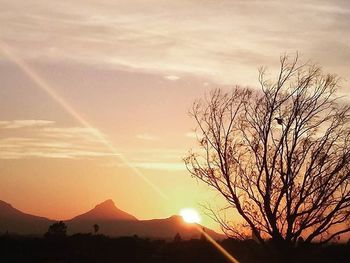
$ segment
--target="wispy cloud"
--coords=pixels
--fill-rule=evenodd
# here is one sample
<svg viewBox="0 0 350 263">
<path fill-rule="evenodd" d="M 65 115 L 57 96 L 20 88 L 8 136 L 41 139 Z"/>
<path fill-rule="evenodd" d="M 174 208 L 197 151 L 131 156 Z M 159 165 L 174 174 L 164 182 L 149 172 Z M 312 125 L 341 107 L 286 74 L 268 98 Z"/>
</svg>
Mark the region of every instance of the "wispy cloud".
<svg viewBox="0 0 350 263">
<path fill-rule="evenodd" d="M 136 151 L 132 151 L 122 152 L 123 155 L 127 157 L 129 161 L 129 165 L 137 168 L 149 170 L 177 171 L 184 171 L 186 168 L 182 160 L 184 155 L 184 149 L 155 148 L 151 148 L 149 149 L 141 149 Z M 108 161 L 100 165 L 107 167 L 119 167 L 124 166 L 127 164 L 112 162 L 114 161 Z"/>
<path fill-rule="evenodd" d="M 160 171 L 158 170 L 167 171 L 185 171 L 186 169 L 186 165 L 185 167 L 184 163 L 178 162 L 160 162 L 146 161 L 144 162 L 131 162 L 127 164 L 129 165 L 140 169 L 151 170 L 155 170 Z M 126 164 L 113 162 L 107 162 L 100 165 L 103 167 L 121 167 L 126 166 Z"/>
<path fill-rule="evenodd" d="M 16 129 L 21 128 L 40 127 L 49 126 L 54 124 L 54 122 L 53 121 L 45 120 L 12 120 L 10 121 L 0 121 L 0 129 Z"/>
<path fill-rule="evenodd" d="M 177 162 L 179 163 L 171 162 L 134 162 L 136 163 L 131 163 L 132 166 L 142 169 L 155 170 L 175 171 L 181 171 L 186 170 L 184 163 Z"/>
<path fill-rule="evenodd" d="M 80 62 L 123 67 L 169 74 L 173 72 L 187 72 L 212 78 L 218 82 L 229 84 L 236 83 L 256 84 L 256 73 L 255 68 L 261 65 L 272 65 L 276 63 L 276 56 L 286 51 L 298 50 L 307 56 L 327 63 L 327 67 L 333 68 L 341 75 L 348 75 L 350 53 L 349 2 L 341 0 L 317 0 L 305 1 L 297 0 L 292 2 L 268 0 L 264 1 L 234 1 L 230 0 L 210 1 L 191 0 L 187 1 L 154 0 L 148 1 L 135 0 L 120 2 L 104 0 L 98 1 L 59 1 L 48 0 L 41 4 L 31 0 L 25 1 L 1 1 L 2 8 L 0 12 L 0 29 L 3 41 L 7 41 L 20 55 L 28 59 L 51 60 L 76 60 Z"/>
<path fill-rule="evenodd" d="M 172 81 L 176 81 L 176 80 L 180 79 L 180 77 L 175 75 L 168 75 L 163 78 L 165 78 Z"/>
<path fill-rule="evenodd" d="M 159 140 L 159 137 L 157 136 L 145 133 L 144 134 L 140 134 L 136 135 L 136 138 L 142 140 L 150 141 L 154 141 Z"/>
<path fill-rule="evenodd" d="M 11 121 L 1 121 L 2 126 L 4 129 L 2 133 L 0 133 L 0 159 L 16 159 L 37 157 L 46 158 L 73 158 L 96 157 L 116 155 L 111 153 L 98 141 L 94 135 L 94 129 L 92 129 L 81 127 L 57 127 L 53 121 L 27 120 L 15 120 Z M 7 129 L 13 129 L 11 133 L 3 132 Z"/>
<path fill-rule="evenodd" d="M 197 138 L 197 136 L 196 132 L 189 132 L 185 134 L 186 137 L 193 138 Z"/>
</svg>

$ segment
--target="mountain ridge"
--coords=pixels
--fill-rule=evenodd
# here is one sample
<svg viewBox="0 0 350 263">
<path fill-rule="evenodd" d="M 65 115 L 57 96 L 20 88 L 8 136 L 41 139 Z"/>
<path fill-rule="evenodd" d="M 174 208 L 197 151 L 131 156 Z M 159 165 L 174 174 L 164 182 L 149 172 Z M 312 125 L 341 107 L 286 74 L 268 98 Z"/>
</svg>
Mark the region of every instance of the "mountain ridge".
<svg viewBox="0 0 350 263">
<path fill-rule="evenodd" d="M 132 215 L 117 208 L 113 200 L 109 199 L 99 204 L 87 212 L 74 217 L 68 220 L 64 220 L 68 227 L 68 234 L 85 233 L 89 233 L 93 232 L 93 224 L 99 224 L 99 233 L 114 237 L 121 236 L 130 236 L 137 235 L 141 237 L 168 239 L 172 239 L 178 232 L 184 239 L 199 238 L 201 234 L 199 230 L 203 229 L 214 238 L 221 240 L 224 236 L 212 230 L 198 224 L 189 224 L 184 222 L 181 216 L 175 215 L 165 218 L 157 219 L 139 220 Z M 27 214 L 13 207 L 10 203 L 0 200 L 0 233 L 14 233 L 24 235 L 43 235 L 51 224 L 59 220 L 53 220 L 43 217 Z"/>
<path fill-rule="evenodd" d="M 34 234 L 39 232 L 43 232 L 47 230 L 49 225 L 54 221 L 49 219 L 45 217 L 38 216 L 25 213 L 13 207 L 10 203 L 0 200 L 0 232 L 19 233 L 26 235 L 30 234 Z"/>
</svg>

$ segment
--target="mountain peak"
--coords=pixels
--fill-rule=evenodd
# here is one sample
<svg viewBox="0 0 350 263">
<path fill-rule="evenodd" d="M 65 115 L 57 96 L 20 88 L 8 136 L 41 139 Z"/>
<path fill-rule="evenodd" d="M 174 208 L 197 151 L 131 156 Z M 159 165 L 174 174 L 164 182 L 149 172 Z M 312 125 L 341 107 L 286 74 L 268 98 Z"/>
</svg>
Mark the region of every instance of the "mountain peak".
<svg viewBox="0 0 350 263">
<path fill-rule="evenodd" d="M 73 220 L 119 220 L 126 221 L 124 220 L 129 220 L 133 221 L 138 219 L 137 218 L 123 211 L 116 207 L 114 202 L 111 198 L 97 205 L 91 210 L 86 213 L 83 214 L 72 219 Z"/>
<path fill-rule="evenodd" d="M 112 199 L 109 199 L 105 200 L 105 201 L 101 203 L 96 205 L 95 208 L 116 208 L 114 201 Z"/>
<path fill-rule="evenodd" d="M 168 220 L 175 221 L 177 221 L 184 222 L 183 217 L 179 215 L 173 215 L 169 217 Z"/>
<path fill-rule="evenodd" d="M 10 204 L 4 201 L 0 200 L 0 233 L 8 232 L 10 233 L 27 234 L 31 234 L 44 233 L 48 228 L 51 222 L 49 219 L 42 217 L 27 214 L 15 208 Z"/>
<path fill-rule="evenodd" d="M 0 200 L 0 208 L 12 208 L 14 207 L 10 204 L 4 201 Z"/>
</svg>

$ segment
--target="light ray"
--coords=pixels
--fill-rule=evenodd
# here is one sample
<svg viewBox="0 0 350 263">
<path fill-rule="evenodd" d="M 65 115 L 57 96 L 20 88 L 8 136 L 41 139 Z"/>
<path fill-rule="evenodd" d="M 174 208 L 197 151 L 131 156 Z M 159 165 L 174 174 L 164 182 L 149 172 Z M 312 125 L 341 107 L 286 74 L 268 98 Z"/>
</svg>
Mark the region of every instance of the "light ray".
<svg viewBox="0 0 350 263">
<path fill-rule="evenodd" d="M 84 118 L 67 102 L 58 94 L 50 84 L 33 69 L 22 59 L 18 56 L 14 54 L 6 43 L 0 40 L 0 49 L 5 56 L 9 60 L 19 67 L 23 73 L 35 83 L 37 87 L 44 91 L 47 94 L 55 101 L 68 113 L 75 119 L 83 126 L 89 130 L 93 136 L 97 139 L 113 154 L 120 160 L 125 164 L 140 178 L 162 197 L 165 199 L 168 199 L 161 189 L 140 172 L 137 168 L 131 165 L 124 155 L 122 155 L 104 135 Z"/>
<path fill-rule="evenodd" d="M 196 225 L 199 232 L 204 235 L 208 242 L 209 242 L 221 253 L 231 262 L 234 263 L 241 263 L 236 259 L 223 247 L 208 234 L 200 227 L 202 226 Z"/>
</svg>

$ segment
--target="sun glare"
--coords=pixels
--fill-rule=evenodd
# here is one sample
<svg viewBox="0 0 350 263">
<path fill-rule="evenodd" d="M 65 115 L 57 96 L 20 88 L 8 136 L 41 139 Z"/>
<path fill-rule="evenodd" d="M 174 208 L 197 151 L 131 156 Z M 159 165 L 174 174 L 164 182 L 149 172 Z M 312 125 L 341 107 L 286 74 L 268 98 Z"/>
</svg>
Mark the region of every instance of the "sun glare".
<svg viewBox="0 0 350 263">
<path fill-rule="evenodd" d="M 199 214 L 195 209 L 191 208 L 185 208 L 180 211 L 180 214 L 185 222 L 188 223 L 200 223 L 201 219 Z"/>
</svg>

